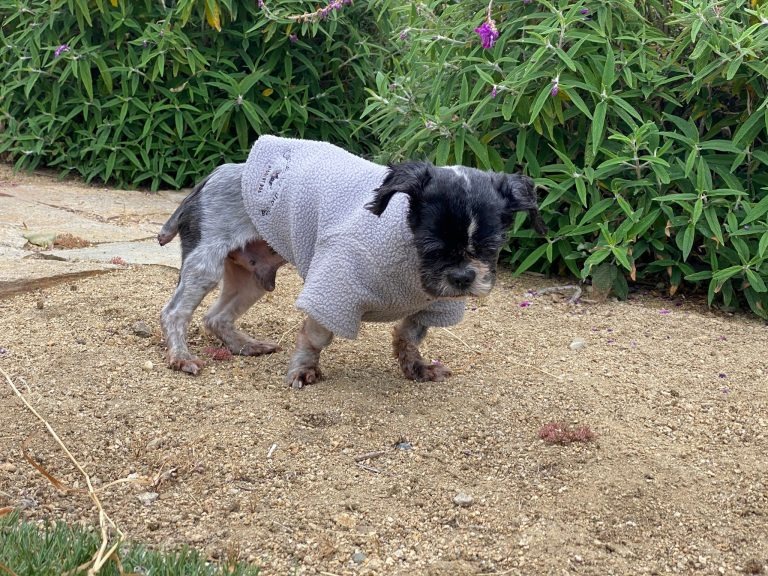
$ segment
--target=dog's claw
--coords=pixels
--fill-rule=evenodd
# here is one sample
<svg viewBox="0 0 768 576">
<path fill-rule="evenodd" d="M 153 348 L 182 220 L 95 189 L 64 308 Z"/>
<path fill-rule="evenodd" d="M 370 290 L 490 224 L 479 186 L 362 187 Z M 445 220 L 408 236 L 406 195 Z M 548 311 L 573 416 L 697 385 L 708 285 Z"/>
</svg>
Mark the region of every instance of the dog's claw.
<svg viewBox="0 0 768 576">
<path fill-rule="evenodd" d="M 452 371 L 444 365 L 439 363 L 427 364 L 422 362 L 418 362 L 406 368 L 404 366 L 403 371 L 406 377 L 415 381 L 424 382 L 428 381 L 433 382 L 442 382 L 452 375 Z"/>
<path fill-rule="evenodd" d="M 232 353 L 235 354 L 245 356 L 257 356 L 274 353 L 282 351 L 281 347 L 275 343 L 263 341 L 257 341 L 256 340 L 236 349 L 231 349 Z"/>
<path fill-rule="evenodd" d="M 204 361 L 197 357 L 188 354 L 181 356 L 173 356 L 169 358 L 169 364 L 171 368 L 193 375 L 197 375 L 204 366 L 205 365 Z"/>
<path fill-rule="evenodd" d="M 286 376 L 286 382 L 290 385 L 292 389 L 300 389 L 307 385 L 314 384 L 322 378 L 322 374 L 319 367 L 304 367 L 296 368 L 288 372 Z"/>
</svg>

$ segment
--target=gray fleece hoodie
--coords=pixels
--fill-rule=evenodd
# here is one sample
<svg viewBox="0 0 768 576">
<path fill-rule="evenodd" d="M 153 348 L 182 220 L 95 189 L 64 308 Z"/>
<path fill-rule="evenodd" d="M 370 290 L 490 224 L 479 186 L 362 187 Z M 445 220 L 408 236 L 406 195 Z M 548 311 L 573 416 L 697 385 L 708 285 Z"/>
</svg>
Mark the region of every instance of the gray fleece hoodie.
<svg viewBox="0 0 768 576">
<path fill-rule="evenodd" d="M 449 326 L 457 323 L 463 318 L 464 300 L 437 300 L 424 292 L 420 280 L 417 254 L 407 222 L 409 199 L 405 194 L 396 194 L 380 218 L 364 208 L 383 181 L 387 168 L 362 159 L 328 143 L 261 135 L 252 148 L 242 174 L 242 190 L 245 207 L 255 226 L 266 242 L 286 260 L 295 266 L 306 283 L 295 305 L 336 335 L 351 339 L 357 338 L 361 321 L 391 321 L 415 314 L 417 322 L 425 326 Z"/>
</svg>

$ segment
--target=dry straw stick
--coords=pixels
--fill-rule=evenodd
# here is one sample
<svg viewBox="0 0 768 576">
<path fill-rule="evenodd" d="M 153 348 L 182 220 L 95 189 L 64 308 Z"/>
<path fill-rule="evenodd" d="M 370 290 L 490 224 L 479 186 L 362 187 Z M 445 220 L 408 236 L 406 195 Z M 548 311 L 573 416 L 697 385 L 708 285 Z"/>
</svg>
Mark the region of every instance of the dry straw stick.
<svg viewBox="0 0 768 576">
<path fill-rule="evenodd" d="M 94 489 L 88 474 L 70 452 L 51 426 L 28 402 L 15 385 L 7 373 L 0 367 L 0 371 L 14 392 L 32 414 L 40 420 L 85 479 L 90 497 L 99 511 L 99 523 L 103 542 L 90 562 L 84 566 L 90 565 L 87 576 L 96 575 L 118 548 L 124 536 L 116 524 L 106 513 Z M 118 535 L 117 541 L 109 548 L 108 524 L 112 526 Z"/>
</svg>

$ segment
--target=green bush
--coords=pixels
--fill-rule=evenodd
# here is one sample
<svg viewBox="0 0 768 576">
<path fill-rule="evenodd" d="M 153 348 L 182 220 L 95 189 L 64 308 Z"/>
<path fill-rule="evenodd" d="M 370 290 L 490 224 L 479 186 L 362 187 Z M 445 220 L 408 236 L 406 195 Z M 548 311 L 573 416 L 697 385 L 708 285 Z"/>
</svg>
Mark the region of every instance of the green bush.
<svg viewBox="0 0 768 576">
<path fill-rule="evenodd" d="M 347 0 L 334 0 L 318 10 L 315 3 L 297 0 L 181 0 L 177 3 L 151 0 L 0 0 L 0 150 L 23 168 L 49 166 L 122 186 L 185 187 L 222 162 L 244 160 L 255 137 L 267 132 L 332 141 L 356 152 L 368 152 L 377 142 L 360 129 L 359 117 L 365 104 L 364 87 L 373 81 L 373 71 L 385 60 L 378 44 L 379 29 L 388 34 L 385 13 L 378 14 L 363 4 L 349 6 Z"/>
<path fill-rule="evenodd" d="M 627 297 L 627 280 L 656 283 L 663 278 L 673 295 L 685 281 L 707 287 L 709 300 L 730 309 L 745 301 L 756 314 L 768 318 L 767 261 L 768 172 L 766 79 L 768 75 L 768 6 L 759 2 L 659 1 L 510 1 L 487 5 L 472 1 L 451 3 L 435 1 L 403 5 L 391 16 L 401 23 L 392 40 L 397 53 L 388 72 L 380 72 L 369 94 L 366 118 L 392 157 L 427 156 L 438 164 L 459 163 L 510 171 L 523 167 L 546 191 L 541 200 L 550 232 L 545 241 L 533 236 L 518 218 L 506 258 L 520 272 L 531 269 L 560 274 L 569 272 L 592 283 L 599 290 Z M 493 19 L 500 38 L 490 38 Z M 481 32 L 492 47 L 481 47 Z"/>
</svg>

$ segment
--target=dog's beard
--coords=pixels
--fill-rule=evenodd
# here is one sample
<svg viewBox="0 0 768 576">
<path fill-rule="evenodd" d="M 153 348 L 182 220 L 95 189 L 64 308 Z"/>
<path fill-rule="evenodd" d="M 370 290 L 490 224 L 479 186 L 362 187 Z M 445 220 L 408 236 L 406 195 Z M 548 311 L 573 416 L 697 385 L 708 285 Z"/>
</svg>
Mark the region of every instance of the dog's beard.
<svg viewBox="0 0 768 576">
<path fill-rule="evenodd" d="M 422 283 L 426 292 L 434 297 L 444 299 L 458 299 L 470 296 L 484 297 L 489 294 L 495 283 L 495 272 L 489 264 L 478 260 L 472 260 L 464 268 L 475 272 L 475 277 L 471 284 L 465 288 L 458 287 L 449 280 L 449 273 L 452 269 L 422 270 Z"/>
</svg>

